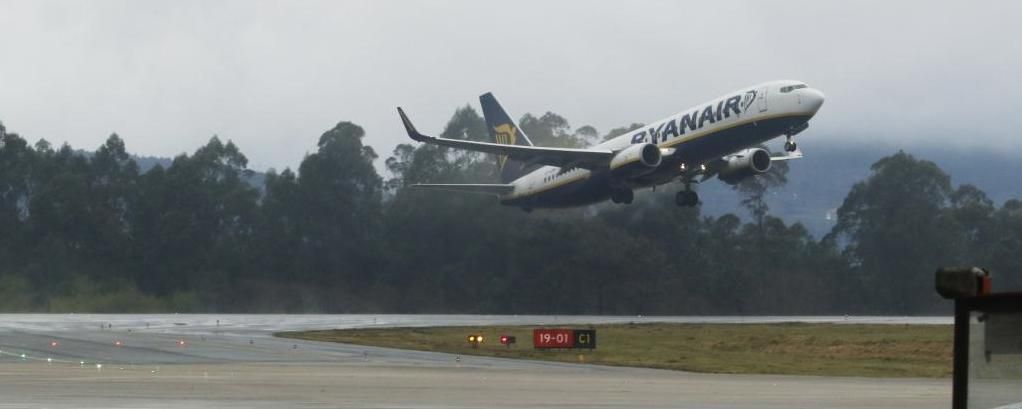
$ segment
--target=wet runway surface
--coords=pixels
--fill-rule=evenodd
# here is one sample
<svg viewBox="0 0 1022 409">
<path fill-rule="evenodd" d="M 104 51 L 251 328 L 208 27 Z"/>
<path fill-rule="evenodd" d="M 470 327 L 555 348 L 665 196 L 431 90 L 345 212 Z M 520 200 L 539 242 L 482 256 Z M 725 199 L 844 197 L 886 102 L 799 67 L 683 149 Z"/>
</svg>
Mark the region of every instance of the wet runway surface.
<svg viewBox="0 0 1022 409">
<path fill-rule="evenodd" d="M 0 314 L 0 407 L 367 407 L 392 408 L 480 407 L 634 407 L 737 408 L 823 407 L 832 408 L 895 407 L 941 407 L 949 405 L 950 380 L 843 378 L 755 375 L 716 375 L 476 357 L 273 338 L 275 331 L 369 327 L 511 325 L 629 322 L 817 322 L 919 324 L 950 324 L 950 318 L 842 317 L 620 317 L 364 315 L 64 315 Z"/>
</svg>

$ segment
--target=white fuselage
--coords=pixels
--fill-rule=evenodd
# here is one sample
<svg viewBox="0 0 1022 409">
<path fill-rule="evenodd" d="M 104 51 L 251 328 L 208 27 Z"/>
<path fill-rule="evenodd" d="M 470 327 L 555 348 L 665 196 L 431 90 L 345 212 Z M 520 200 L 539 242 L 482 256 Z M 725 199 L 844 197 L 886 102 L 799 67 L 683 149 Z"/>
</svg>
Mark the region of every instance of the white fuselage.
<svg viewBox="0 0 1022 409">
<path fill-rule="evenodd" d="M 656 171 L 642 178 L 616 181 L 608 172 L 575 168 L 568 169 L 552 166 L 543 166 L 512 182 L 514 190 L 500 199 L 506 203 L 524 203 L 531 207 L 559 207 L 595 202 L 606 198 L 605 186 L 626 184 L 633 188 L 647 187 L 669 182 L 678 178 L 688 169 L 694 169 L 707 162 L 748 147 L 754 146 L 782 135 L 787 131 L 811 118 L 823 103 L 823 94 L 799 81 L 772 81 L 736 91 L 680 112 L 599 144 L 592 148 L 619 151 L 639 143 L 652 143 L 659 147 L 664 159 Z M 563 198 L 555 191 L 573 186 L 571 194 L 578 195 L 580 189 L 590 191 L 577 201 Z M 599 183 L 585 183 L 599 178 Z"/>
</svg>

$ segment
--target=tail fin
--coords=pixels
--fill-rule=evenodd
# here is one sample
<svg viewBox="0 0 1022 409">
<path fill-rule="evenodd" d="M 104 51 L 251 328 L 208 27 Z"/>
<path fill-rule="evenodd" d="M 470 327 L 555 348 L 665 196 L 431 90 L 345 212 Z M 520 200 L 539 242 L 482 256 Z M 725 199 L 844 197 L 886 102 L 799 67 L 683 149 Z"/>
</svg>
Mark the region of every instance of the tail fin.
<svg viewBox="0 0 1022 409">
<path fill-rule="evenodd" d="M 488 131 L 494 143 L 510 145 L 533 146 L 527 135 L 519 129 L 515 123 L 491 93 L 486 93 L 479 97 Z M 514 159 L 510 159 L 506 156 L 499 156 L 498 163 L 501 174 L 501 182 L 506 184 L 511 182 L 527 173 L 526 168 L 528 164 Z"/>
</svg>

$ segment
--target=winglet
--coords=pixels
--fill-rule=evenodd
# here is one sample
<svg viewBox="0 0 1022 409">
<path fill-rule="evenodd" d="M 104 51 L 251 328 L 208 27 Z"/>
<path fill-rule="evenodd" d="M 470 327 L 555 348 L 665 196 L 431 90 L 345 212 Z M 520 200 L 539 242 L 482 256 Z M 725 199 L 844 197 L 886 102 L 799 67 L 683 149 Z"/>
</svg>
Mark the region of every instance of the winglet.
<svg viewBox="0 0 1022 409">
<path fill-rule="evenodd" d="M 431 138 L 418 132 L 405 113 L 401 107 L 397 107 L 398 112 L 400 116 L 404 126 L 410 138 L 416 141 L 423 142 L 428 142 Z"/>
</svg>

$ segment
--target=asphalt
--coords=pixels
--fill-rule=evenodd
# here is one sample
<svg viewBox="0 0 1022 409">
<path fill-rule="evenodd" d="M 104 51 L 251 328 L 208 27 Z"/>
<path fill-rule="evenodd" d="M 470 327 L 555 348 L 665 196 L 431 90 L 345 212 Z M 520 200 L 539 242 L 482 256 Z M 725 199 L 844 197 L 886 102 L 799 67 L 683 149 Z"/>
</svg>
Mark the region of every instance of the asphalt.
<svg viewBox="0 0 1022 409">
<path fill-rule="evenodd" d="M 860 317 L 604 317 L 399 315 L 90 315 L 0 314 L 0 407 L 67 408 L 275 407 L 407 408 L 470 407 L 529 408 L 615 407 L 626 408 L 928 408 L 949 406 L 950 386 L 949 380 L 695 374 L 682 372 L 476 357 L 284 339 L 272 336 L 279 331 L 337 328 L 475 325 L 568 324 L 623 322 L 815 322 L 917 324 L 949 324 L 950 318 Z"/>
</svg>

